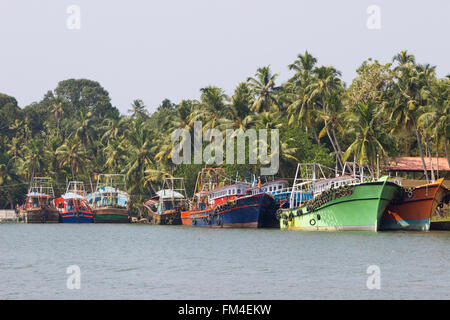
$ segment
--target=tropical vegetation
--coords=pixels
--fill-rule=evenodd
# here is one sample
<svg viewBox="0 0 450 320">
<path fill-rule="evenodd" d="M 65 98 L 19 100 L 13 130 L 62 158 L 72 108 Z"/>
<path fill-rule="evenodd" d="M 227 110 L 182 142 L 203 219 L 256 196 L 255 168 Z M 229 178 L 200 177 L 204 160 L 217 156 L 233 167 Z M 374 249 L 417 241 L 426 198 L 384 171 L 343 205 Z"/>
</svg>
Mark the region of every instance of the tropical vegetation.
<svg viewBox="0 0 450 320">
<path fill-rule="evenodd" d="M 190 131 L 193 144 L 194 121 L 202 121 L 203 132 L 213 128 L 223 131 L 229 129 L 278 128 L 280 138 L 280 177 L 294 177 L 297 162 L 320 162 L 329 167 L 341 169 L 346 161 L 355 161 L 374 170 L 378 159 L 396 156 L 420 156 L 425 167 L 427 157 L 444 155 L 449 163 L 450 109 L 450 76 L 438 78 L 434 66 L 418 63 L 413 55 L 403 50 L 386 65 L 371 59 L 365 60 L 356 71 L 357 75 L 348 86 L 343 81 L 340 73 L 335 67 L 319 65 L 317 59 L 307 52 L 298 55 L 293 63 L 288 66 L 292 76 L 283 84 L 269 65 L 258 68 L 255 73 L 236 85 L 230 96 L 221 88 L 211 85 L 200 89 L 199 100 L 182 100 L 178 104 L 166 99 L 156 108 L 150 108 L 139 98 L 129 103 L 127 114 L 122 114 L 113 106 L 108 92 L 98 82 L 85 79 L 70 79 L 59 82 L 56 88 L 47 92 L 40 101 L 20 108 L 15 98 L 5 94 L 0 94 L 0 207 L 13 207 L 24 200 L 28 183 L 33 176 L 49 176 L 53 178 L 57 194 L 62 192 L 68 180 L 84 180 L 89 189 L 95 185 L 95 177 L 100 173 L 122 173 L 126 175 L 128 189 L 134 204 L 139 204 L 157 191 L 166 175 L 185 177 L 188 193 L 192 194 L 197 173 L 205 164 L 174 164 L 170 156 L 174 146 L 170 134 L 178 128 Z M 258 174 L 262 163 L 254 165 L 245 164 L 223 165 L 230 177 L 248 177 L 252 174 Z M 423 178 L 428 181 L 439 174 L 433 170 L 430 175 L 424 168 Z"/>
</svg>

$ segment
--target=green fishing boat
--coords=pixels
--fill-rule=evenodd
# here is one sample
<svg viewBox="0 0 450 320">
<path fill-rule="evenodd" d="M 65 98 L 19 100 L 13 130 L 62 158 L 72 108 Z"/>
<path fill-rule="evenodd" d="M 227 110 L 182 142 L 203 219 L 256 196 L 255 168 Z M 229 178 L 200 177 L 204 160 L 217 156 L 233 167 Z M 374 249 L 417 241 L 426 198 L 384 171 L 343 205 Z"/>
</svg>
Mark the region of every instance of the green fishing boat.
<svg viewBox="0 0 450 320">
<path fill-rule="evenodd" d="M 130 196 L 123 190 L 126 190 L 126 183 L 125 176 L 121 174 L 100 174 L 98 177 L 96 190 L 92 194 L 88 194 L 86 198 L 94 213 L 94 223 L 126 223 L 130 222 L 130 218 L 128 205 Z"/>
<path fill-rule="evenodd" d="M 328 179 L 322 179 L 315 181 L 302 182 L 301 186 L 304 192 L 309 189 L 312 195 L 311 200 L 305 202 L 298 206 L 283 210 L 279 210 L 278 215 L 281 229 L 294 230 L 322 230 L 327 231 L 350 230 L 378 231 L 381 217 L 386 208 L 401 193 L 401 188 L 396 184 L 388 181 L 388 176 L 384 177 L 372 182 L 362 182 L 354 177 L 346 175 Z"/>
</svg>

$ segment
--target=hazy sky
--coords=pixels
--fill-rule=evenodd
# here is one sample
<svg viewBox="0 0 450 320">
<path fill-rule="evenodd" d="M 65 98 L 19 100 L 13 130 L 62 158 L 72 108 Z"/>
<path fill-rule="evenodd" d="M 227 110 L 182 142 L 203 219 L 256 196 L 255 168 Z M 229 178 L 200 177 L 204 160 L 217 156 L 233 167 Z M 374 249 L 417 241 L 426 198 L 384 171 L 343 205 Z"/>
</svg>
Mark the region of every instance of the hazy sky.
<svg viewBox="0 0 450 320">
<path fill-rule="evenodd" d="M 371 0 L 311 1 L 223 0 L 169 0 L 163 1 L 51 0 L 30 1 L 18 0 L 0 0 L 0 92 L 15 96 L 21 107 L 40 100 L 47 91 L 54 89 L 59 81 L 70 78 L 86 78 L 98 81 L 109 91 L 113 104 L 125 113 L 134 99 L 142 99 L 151 111 L 166 97 L 177 103 L 182 99 L 198 99 L 201 86 L 214 85 L 224 88 L 229 95 L 238 83 L 253 75 L 258 67 L 270 64 L 274 72 L 280 72 L 279 80 L 284 81 L 292 75 L 286 66 L 295 60 L 297 54 L 308 50 L 317 58 L 319 64 L 332 65 L 342 72 L 344 81 L 349 84 L 355 75 L 355 69 L 369 56 L 387 63 L 398 51 L 406 49 L 416 56 L 417 62 L 437 65 L 437 74 L 441 77 L 450 73 L 450 0 Z M 77 5 L 81 10 L 81 29 L 70 30 L 66 24 L 69 15 L 66 11 L 69 5 Z M 371 30 L 366 25 L 369 15 L 366 8 L 376 4 L 381 10 L 381 30 Z"/>
</svg>

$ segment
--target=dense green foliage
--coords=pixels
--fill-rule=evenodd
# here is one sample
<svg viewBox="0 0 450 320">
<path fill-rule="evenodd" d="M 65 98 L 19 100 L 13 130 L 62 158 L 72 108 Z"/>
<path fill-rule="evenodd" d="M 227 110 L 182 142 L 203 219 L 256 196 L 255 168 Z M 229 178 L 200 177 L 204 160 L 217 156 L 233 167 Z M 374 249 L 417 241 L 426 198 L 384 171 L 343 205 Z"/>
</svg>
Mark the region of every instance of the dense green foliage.
<svg viewBox="0 0 450 320">
<path fill-rule="evenodd" d="M 375 167 L 377 154 L 383 158 L 390 156 L 422 156 L 423 160 L 432 155 L 446 156 L 449 160 L 448 145 L 450 130 L 450 76 L 439 80 L 435 74 L 435 66 L 417 64 L 414 57 L 403 51 L 395 56 L 392 62 L 384 65 L 372 60 L 364 61 L 357 71 L 357 76 L 348 87 L 342 82 L 340 72 L 331 66 L 319 66 L 313 56 L 306 52 L 298 57 L 288 68 L 295 73 L 286 83 L 277 83 L 278 74 L 272 72 L 270 66 L 259 68 L 253 76 L 238 84 L 231 97 L 221 89 L 212 85 L 200 89 L 200 100 L 184 100 L 176 105 L 166 98 L 152 115 L 141 100 L 133 100 L 128 115 L 122 115 L 111 104 L 108 92 L 97 82 L 85 79 L 60 81 L 56 89 L 47 93 L 40 102 L 32 104 L 21 109 L 14 98 L 0 93 L 0 207 L 12 206 L 24 200 L 28 181 L 34 176 L 51 176 L 55 182 L 57 195 L 64 190 L 67 180 L 84 180 L 89 189 L 95 182 L 95 175 L 99 173 L 126 173 L 128 190 L 134 203 L 140 203 L 160 188 L 164 176 L 180 176 L 185 178 L 188 193 L 192 194 L 197 173 L 203 165 L 174 165 L 171 160 L 172 142 L 170 136 L 177 127 L 193 132 L 194 121 L 202 121 L 204 130 L 210 128 L 225 129 L 276 128 L 280 129 L 280 176 L 293 178 L 297 162 L 320 162 L 328 166 L 341 168 L 346 159 Z M 237 173 L 246 178 L 252 172 L 257 174 L 261 165 L 223 165 L 231 178 Z"/>
</svg>

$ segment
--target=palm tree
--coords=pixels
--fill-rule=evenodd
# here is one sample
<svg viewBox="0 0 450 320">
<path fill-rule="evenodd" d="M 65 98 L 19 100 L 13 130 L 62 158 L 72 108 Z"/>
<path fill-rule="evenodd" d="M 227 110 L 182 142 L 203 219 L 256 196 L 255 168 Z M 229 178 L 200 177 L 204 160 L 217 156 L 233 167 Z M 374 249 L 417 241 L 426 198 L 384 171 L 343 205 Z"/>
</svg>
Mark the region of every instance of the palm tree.
<svg viewBox="0 0 450 320">
<path fill-rule="evenodd" d="M 122 147 L 127 151 L 127 162 L 124 169 L 128 183 L 129 190 L 131 193 L 135 192 L 142 194 L 143 189 L 142 188 L 145 184 L 145 170 L 153 164 L 154 154 L 152 151 L 154 138 L 152 131 L 144 124 L 142 120 L 137 119 L 127 130 L 125 136 Z"/>
<path fill-rule="evenodd" d="M 431 130 L 436 142 L 436 148 L 438 147 L 439 141 L 443 140 L 443 144 L 447 161 L 450 167 L 450 161 L 448 147 L 447 145 L 449 140 L 450 128 L 450 79 L 440 79 L 434 80 L 429 90 L 425 91 L 424 95 L 428 104 L 424 108 L 424 113 L 418 117 L 418 125 L 422 128 Z"/>
<path fill-rule="evenodd" d="M 28 144 L 23 147 L 24 156 L 19 165 L 20 171 L 26 176 L 28 180 L 37 174 L 45 174 L 48 170 L 48 162 L 49 152 L 46 147 L 43 139 L 35 138 L 31 138 Z"/>
<path fill-rule="evenodd" d="M 111 172 L 115 172 L 118 168 L 122 167 L 122 165 L 126 160 L 126 153 L 123 147 L 123 145 L 120 139 L 110 139 L 107 144 L 103 151 L 106 157 L 105 168 L 111 169 Z"/>
<path fill-rule="evenodd" d="M 336 106 L 332 107 L 340 102 L 338 97 L 343 90 L 343 83 L 339 78 L 342 74 L 334 68 L 322 66 L 314 69 L 314 77 L 312 81 L 305 90 L 307 95 L 306 101 L 308 104 L 312 104 L 316 106 L 316 110 L 322 111 L 322 114 L 329 114 L 331 109 L 336 109 Z M 324 126 L 326 135 L 327 135 L 336 156 L 337 161 L 342 169 L 343 166 L 340 155 L 341 153 L 339 144 L 334 132 L 330 132 L 328 123 L 328 119 L 324 116 Z"/>
<path fill-rule="evenodd" d="M 11 140 L 11 143 L 8 144 L 8 149 L 6 153 L 11 157 L 15 164 L 17 164 L 17 161 L 21 158 L 23 157 L 23 144 L 22 139 L 21 139 L 17 137 L 13 137 Z"/>
<path fill-rule="evenodd" d="M 83 149 L 79 141 L 67 141 L 57 149 L 56 154 L 60 162 L 60 166 L 66 166 L 70 168 L 72 177 L 72 180 L 75 180 L 75 175 L 83 170 L 87 161 L 88 157 L 86 153 Z"/>
<path fill-rule="evenodd" d="M 248 83 L 240 83 L 236 88 L 234 94 L 231 99 L 231 104 L 228 109 L 228 113 L 222 122 L 222 127 L 225 129 L 231 129 L 236 130 L 238 129 L 245 130 L 249 128 L 254 124 L 255 118 L 255 114 L 252 113 L 250 109 L 251 99 L 252 99 L 251 92 L 247 84 Z"/>
<path fill-rule="evenodd" d="M 402 68 L 405 66 L 410 65 L 414 65 L 415 63 L 415 59 L 414 55 L 409 55 L 407 52 L 407 50 L 403 51 L 401 51 L 396 55 L 393 57 L 392 61 L 398 63 L 398 67 L 396 68 Z"/>
<path fill-rule="evenodd" d="M 342 157 L 343 153 L 341 149 L 340 144 L 337 138 L 337 132 L 343 133 L 345 130 L 344 126 L 345 118 L 343 114 L 344 110 L 342 104 L 342 97 L 337 92 L 333 92 L 329 99 L 326 112 L 319 110 L 316 111 L 317 115 L 317 118 L 323 121 L 324 125 L 322 129 L 319 134 L 318 138 L 320 139 L 326 135 L 333 140 L 334 145 L 336 146 L 337 151 L 337 155 L 340 159 Z"/>
<path fill-rule="evenodd" d="M 60 127 L 60 122 L 64 113 L 62 102 L 59 98 L 58 100 L 59 101 L 55 103 L 52 110 L 55 120 L 57 124 L 57 134 L 59 137 Z"/>
<path fill-rule="evenodd" d="M 393 131 L 398 131 L 399 128 L 404 129 L 409 133 L 414 132 L 415 134 L 420 156 L 422 160 L 424 175 L 428 184 L 429 180 L 422 147 L 422 142 L 417 122 L 420 115 L 421 110 L 420 106 L 423 105 L 423 90 L 428 87 L 432 77 L 434 76 L 434 72 L 428 68 L 418 67 L 414 64 L 414 56 L 407 55 L 406 51 L 402 51 L 392 59 L 400 64 L 394 68 L 396 79 L 394 86 L 392 105 L 387 105 L 385 109 L 389 108 L 388 112 L 390 120 L 394 121 L 394 127 Z"/>
<path fill-rule="evenodd" d="M 251 107 L 253 111 L 259 112 L 268 111 L 272 109 L 278 110 L 278 104 L 276 95 L 280 88 L 275 85 L 275 81 L 279 74 L 278 73 L 272 74 L 270 66 L 266 66 L 257 69 L 255 76 L 247 78 L 247 82 L 255 97 L 252 107 Z"/>
<path fill-rule="evenodd" d="M 205 132 L 209 129 L 213 129 L 218 127 L 223 120 L 225 115 L 228 111 L 228 106 L 224 103 L 228 98 L 222 89 L 213 86 L 210 86 L 200 89 L 201 93 L 201 101 L 196 108 L 196 110 L 191 114 L 190 121 L 197 121 L 199 120 L 203 122 L 203 131 Z"/>
<path fill-rule="evenodd" d="M 367 104 L 360 104 L 346 114 L 346 118 L 348 123 L 348 134 L 354 134 L 355 138 L 343 155 L 343 161 L 347 160 L 351 154 L 355 155 L 357 161 L 360 166 L 367 164 L 373 169 L 376 167 L 377 154 L 384 155 L 385 151 L 379 139 L 381 133 L 376 125 L 377 106 L 374 102 Z"/>
<path fill-rule="evenodd" d="M 302 54 L 298 54 L 296 59 L 293 63 L 288 66 L 289 70 L 293 70 L 296 72 L 293 78 L 296 80 L 301 79 L 308 78 L 311 74 L 317 61 L 317 59 L 311 55 L 307 50 L 302 56 Z"/>
<path fill-rule="evenodd" d="M 129 121 L 129 119 L 127 118 L 114 118 L 112 119 L 108 118 L 103 121 L 103 126 L 100 127 L 101 130 L 104 130 L 104 133 L 101 139 L 103 141 L 108 141 L 112 139 L 117 139 L 124 130 L 125 127 Z"/>
<path fill-rule="evenodd" d="M 131 117 L 134 119 L 139 118 L 146 118 L 147 116 L 146 106 L 144 104 L 142 100 L 138 99 L 135 99 L 131 105 L 131 109 L 128 110 L 129 113 L 131 113 Z"/>
<path fill-rule="evenodd" d="M 172 150 L 173 152 L 175 146 L 174 145 L 170 137 L 161 135 L 155 140 L 157 141 L 152 150 L 155 154 L 154 160 L 156 161 L 158 165 L 163 166 L 165 166 L 165 164 L 169 164 L 172 157 Z M 181 137 L 180 145 L 183 145 L 184 140 L 184 136 Z"/>
<path fill-rule="evenodd" d="M 17 173 L 15 167 L 14 162 L 10 161 L 6 161 L 6 163 L 0 163 L 0 187 L 6 187 L 5 189 L 11 209 L 14 209 L 14 193 L 15 191 L 12 185 L 20 183 L 20 178 Z"/>
<path fill-rule="evenodd" d="M 193 114 L 198 103 L 197 101 L 189 100 L 182 100 L 175 108 L 174 114 L 170 114 L 164 122 L 168 123 L 168 127 L 172 130 L 178 129 L 182 129 L 190 131 L 193 129 L 193 118 L 192 114 Z"/>
<path fill-rule="evenodd" d="M 86 153 L 89 147 L 89 146 L 93 144 L 95 136 L 94 120 L 92 117 L 92 112 L 80 112 L 79 118 L 75 122 L 75 131 L 68 138 L 78 138 L 82 143 Z M 74 135 L 74 137 L 71 136 Z"/>
</svg>

